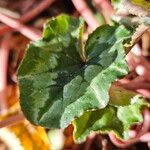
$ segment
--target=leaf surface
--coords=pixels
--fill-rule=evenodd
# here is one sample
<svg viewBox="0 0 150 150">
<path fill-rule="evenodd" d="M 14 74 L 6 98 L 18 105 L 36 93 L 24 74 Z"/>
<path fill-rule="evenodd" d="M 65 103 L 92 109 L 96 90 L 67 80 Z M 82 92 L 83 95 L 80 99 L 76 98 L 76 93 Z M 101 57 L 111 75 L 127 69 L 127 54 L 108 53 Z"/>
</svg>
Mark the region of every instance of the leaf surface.
<svg viewBox="0 0 150 150">
<path fill-rule="evenodd" d="M 142 118 L 141 110 L 143 106 L 148 106 L 148 103 L 145 102 L 144 99 L 139 96 L 135 96 L 130 99 L 129 98 L 135 94 L 129 91 L 129 95 L 123 91 L 118 95 L 121 95 L 122 97 L 120 97 L 120 102 L 115 102 L 115 106 L 111 100 L 110 100 L 109 104 L 104 109 L 93 111 L 88 111 L 84 113 L 81 117 L 73 121 L 74 129 L 74 140 L 77 142 L 81 142 L 85 141 L 87 136 L 92 132 L 94 132 L 109 133 L 110 131 L 115 133 L 117 137 L 118 137 L 125 140 L 129 139 L 129 130 L 131 126 L 132 125 L 143 121 L 143 116 Z M 116 95 L 112 93 L 116 92 L 115 93 L 120 91 L 119 87 L 117 91 L 117 89 L 112 91 L 111 98 L 109 99 L 115 99 Z M 123 97 L 124 99 L 126 96 L 126 105 L 124 105 L 124 102 L 122 98 Z M 122 102 L 122 107 L 121 104 L 121 100 Z"/>
<path fill-rule="evenodd" d="M 22 110 L 27 118 L 29 120 L 33 123 L 39 125 L 49 128 L 65 128 L 71 121 L 80 116 L 87 110 L 101 109 L 107 106 L 109 99 L 109 90 L 111 83 L 127 74 L 128 72 L 128 68 L 125 59 L 124 60 L 125 54 L 123 44 L 124 40 L 130 37 L 129 31 L 122 26 L 110 26 L 106 25 L 98 28 L 90 35 L 85 45 L 83 45 L 82 36 L 84 23 L 82 19 L 78 19 L 72 18 L 66 15 L 61 15 L 55 19 L 49 20 L 45 26 L 42 39 L 34 43 L 31 43 L 21 64 L 18 71 L 18 77 L 20 89 L 20 98 Z"/>
<path fill-rule="evenodd" d="M 114 7 L 117 11 L 117 13 L 113 16 L 112 17 L 113 20 L 118 23 L 125 26 L 132 34 L 132 36 L 130 40 L 129 41 L 131 42 L 127 42 L 127 40 L 125 45 L 124 45 L 126 48 L 126 52 L 130 51 L 133 46 L 137 43 L 142 36 L 150 27 L 150 2 L 145 0 L 112 0 L 112 5 L 113 3 Z M 126 15 L 123 15 L 121 14 L 125 12 L 126 12 Z"/>
<path fill-rule="evenodd" d="M 119 11 L 119 10 L 123 9 L 121 10 L 125 10 L 129 13 L 133 15 L 139 16 L 141 17 L 145 16 L 149 16 L 150 14 L 150 2 L 146 0 L 112 0 L 112 4 L 113 4 L 115 9 Z"/>
</svg>

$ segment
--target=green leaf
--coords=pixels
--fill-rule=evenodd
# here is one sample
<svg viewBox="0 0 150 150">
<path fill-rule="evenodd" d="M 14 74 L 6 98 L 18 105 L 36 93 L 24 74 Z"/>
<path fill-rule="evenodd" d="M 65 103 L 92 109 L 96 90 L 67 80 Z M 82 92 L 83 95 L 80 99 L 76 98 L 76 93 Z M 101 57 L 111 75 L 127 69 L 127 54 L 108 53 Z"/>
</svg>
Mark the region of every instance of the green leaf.
<svg viewBox="0 0 150 150">
<path fill-rule="evenodd" d="M 129 13 L 133 15 L 144 17 L 142 16 L 149 16 L 150 14 L 150 2 L 146 0 L 112 0 L 112 3 L 115 9 L 119 11 L 117 12 L 124 10 L 125 10 Z"/>
<path fill-rule="evenodd" d="M 116 112 L 116 108 L 111 106 L 108 106 L 103 109 L 95 111 L 88 111 L 84 113 L 81 117 L 73 121 L 74 129 L 74 134 L 73 132 L 74 140 L 77 142 L 82 142 L 86 140 L 86 138 L 90 133 L 95 132 L 101 132 L 106 133 L 110 131 L 114 130 L 114 132 L 121 136 L 123 130 L 123 126 L 121 122 L 116 116 L 117 116 Z"/>
<path fill-rule="evenodd" d="M 129 130 L 131 126 L 132 125 L 136 123 L 142 122 L 143 120 L 141 112 L 141 108 L 144 106 L 148 106 L 148 104 L 144 99 L 139 96 L 135 96 L 131 99 L 127 99 L 134 93 L 130 92 L 128 96 L 126 92 L 122 91 L 119 95 L 121 95 L 120 99 L 124 104 L 122 97 L 126 97 L 126 105 L 120 106 L 120 102 L 114 105 L 113 106 L 111 100 L 107 107 L 104 108 L 104 109 L 92 111 L 88 111 L 84 113 L 81 117 L 76 119 L 73 121 L 74 129 L 74 140 L 77 142 L 81 142 L 85 141 L 87 136 L 92 132 L 95 132 L 108 133 L 111 131 L 115 133 L 117 137 L 125 140 L 129 139 Z M 116 95 L 116 93 L 111 95 L 110 99 L 115 99 Z M 112 93 L 117 91 L 113 90 Z M 118 92 L 120 91 L 118 87 Z"/>
<path fill-rule="evenodd" d="M 49 20 L 44 27 L 43 38 L 39 41 L 29 44 L 27 52 L 20 66 L 18 71 L 18 75 L 20 90 L 20 101 L 22 109 L 25 115 L 32 123 L 36 124 L 44 124 L 45 127 L 56 127 L 56 128 L 60 127 L 60 120 L 63 110 L 67 104 L 73 102 L 66 99 L 63 103 L 63 87 L 74 78 L 74 85 L 75 87 L 75 82 L 80 83 L 81 77 L 76 77 L 79 73 L 82 68 L 81 67 L 82 61 L 77 50 L 80 26 L 83 26 L 83 19 L 74 19 L 66 15 L 62 15 L 57 17 L 56 19 Z M 67 94 L 64 90 L 64 97 Z M 44 123 L 43 122 L 43 118 L 45 118 Z"/>
<path fill-rule="evenodd" d="M 112 0 L 112 5 L 113 3 L 114 7 L 117 11 L 117 12 L 113 17 L 112 15 L 112 19 L 113 21 L 125 26 L 132 33 L 132 37 L 131 38 L 127 43 L 127 40 L 125 45 L 124 45 L 126 48 L 126 52 L 130 51 L 132 47 L 136 44 L 144 33 L 145 32 L 150 28 L 150 2 L 149 2 L 145 0 Z M 122 15 L 121 11 L 125 12 L 126 10 L 126 15 Z"/>
<path fill-rule="evenodd" d="M 80 116 L 87 110 L 100 109 L 104 108 L 108 104 L 109 98 L 109 90 L 111 83 L 127 74 L 128 72 L 128 68 L 125 59 L 125 54 L 123 44 L 122 44 L 124 40 L 130 37 L 130 33 L 122 26 L 110 26 L 106 25 L 98 28 L 90 35 L 85 45 L 83 45 L 82 37 L 84 20 L 72 18 L 66 15 L 62 15 L 54 19 L 48 21 L 45 26 L 42 39 L 34 43 L 31 43 L 21 64 L 18 71 L 18 76 L 20 91 L 20 101 L 22 110 L 27 118 L 29 120 L 33 123 L 39 125 L 49 128 L 65 128 L 71 121 Z"/>
<path fill-rule="evenodd" d="M 64 113 L 61 118 L 62 122 L 61 126 L 66 127 L 74 118 L 79 116 L 83 114 L 84 111 L 92 109 L 103 108 L 108 104 L 109 99 L 109 95 L 108 91 L 112 82 L 113 82 L 118 78 L 126 74 L 128 70 L 127 67 L 126 63 L 124 59 L 125 54 L 124 53 L 124 49 L 122 44 L 123 38 L 127 38 L 128 32 L 123 26 L 118 27 L 102 26 L 90 35 L 85 47 L 87 56 L 87 66 L 85 69 L 84 73 L 84 77 L 85 81 L 90 85 L 86 88 L 86 91 L 83 96 L 82 96 L 75 101 L 75 102 L 71 104 L 65 109 Z"/>
</svg>

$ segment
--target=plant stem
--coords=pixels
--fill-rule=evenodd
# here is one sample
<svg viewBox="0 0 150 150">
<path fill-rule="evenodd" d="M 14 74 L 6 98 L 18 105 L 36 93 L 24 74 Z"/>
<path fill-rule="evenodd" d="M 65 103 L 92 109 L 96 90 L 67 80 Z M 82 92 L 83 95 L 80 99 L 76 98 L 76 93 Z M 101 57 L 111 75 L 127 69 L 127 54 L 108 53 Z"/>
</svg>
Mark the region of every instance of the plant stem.
<svg viewBox="0 0 150 150">
<path fill-rule="evenodd" d="M 121 84 L 121 86 L 127 89 L 131 90 L 144 89 L 150 89 L 150 83 L 146 82 L 140 82 L 130 81 L 129 83 Z"/>
<path fill-rule="evenodd" d="M 104 16 L 105 20 L 108 24 L 111 24 L 110 16 L 114 14 L 114 12 L 113 8 L 108 0 L 93 0 L 93 1 L 95 5 L 95 6 L 100 13 Z"/>
<path fill-rule="evenodd" d="M 9 49 L 9 44 L 10 46 L 9 42 L 11 37 L 10 34 L 8 34 L 2 39 L 1 43 L 0 52 L 0 114 L 4 114 L 7 110 L 6 96 L 7 80 L 7 71 L 8 65 Z"/>
<path fill-rule="evenodd" d="M 47 8 L 55 1 L 53 0 L 42 0 L 44 1 L 40 1 L 42 2 L 40 3 L 34 8 L 22 16 L 18 21 L 22 23 L 25 23 L 33 19 L 34 18 Z M 13 30 L 10 26 L 7 25 L 3 26 L 0 30 L 0 36 L 6 33 L 7 32 L 9 32 Z"/>
<path fill-rule="evenodd" d="M 12 116 L 7 118 L 7 119 L 0 121 L 0 128 L 11 126 L 18 123 L 19 122 L 23 121 L 25 119 L 23 115 L 24 114 L 19 114 Z"/>
<path fill-rule="evenodd" d="M 72 0 L 72 4 L 73 3 L 75 7 L 81 15 L 85 20 L 91 29 L 95 30 L 99 25 L 98 21 L 97 21 L 92 12 L 89 8 L 84 0 L 79 0 L 81 1 L 77 0 Z"/>
<path fill-rule="evenodd" d="M 31 30 L 32 29 L 22 24 L 16 20 L 4 15 L 0 13 L 0 21 L 10 26 L 10 27 L 15 29 L 21 33 L 25 36 L 29 38 L 31 40 L 35 41 L 40 39 L 41 35 L 37 34 L 35 31 Z"/>
</svg>

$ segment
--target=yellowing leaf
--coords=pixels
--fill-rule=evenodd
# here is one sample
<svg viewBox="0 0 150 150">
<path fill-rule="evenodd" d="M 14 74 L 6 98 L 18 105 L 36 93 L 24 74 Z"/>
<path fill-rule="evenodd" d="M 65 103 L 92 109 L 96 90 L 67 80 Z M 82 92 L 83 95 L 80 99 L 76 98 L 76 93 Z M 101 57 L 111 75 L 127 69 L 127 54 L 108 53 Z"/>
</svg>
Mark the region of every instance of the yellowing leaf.
<svg viewBox="0 0 150 150">
<path fill-rule="evenodd" d="M 21 143 L 24 148 L 24 150 L 49 150 L 50 148 L 49 142 L 47 136 L 47 135 L 44 129 L 40 127 L 36 127 L 31 125 L 32 124 L 26 123 L 21 123 L 14 125 L 10 127 L 9 128 L 11 132 L 15 133 L 15 134 L 19 139 Z"/>
<path fill-rule="evenodd" d="M 150 1 L 148 0 L 131 0 L 132 3 L 136 5 L 140 6 L 150 11 Z"/>
</svg>

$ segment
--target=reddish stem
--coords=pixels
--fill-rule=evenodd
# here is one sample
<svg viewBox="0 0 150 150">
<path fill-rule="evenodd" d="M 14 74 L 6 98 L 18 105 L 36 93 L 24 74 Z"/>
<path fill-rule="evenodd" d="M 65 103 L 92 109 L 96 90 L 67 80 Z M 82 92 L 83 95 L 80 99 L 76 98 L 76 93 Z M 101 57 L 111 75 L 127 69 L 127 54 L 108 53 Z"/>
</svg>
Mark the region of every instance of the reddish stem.
<svg viewBox="0 0 150 150">
<path fill-rule="evenodd" d="M 114 12 L 113 8 L 108 0 L 93 0 L 95 4 L 95 6 L 100 13 L 103 14 L 104 17 L 106 22 L 110 24 L 111 24 L 110 16 L 114 14 Z"/>
<path fill-rule="evenodd" d="M 150 89 L 139 89 L 135 91 L 137 92 L 144 96 L 145 97 L 150 99 Z"/>
<path fill-rule="evenodd" d="M 24 23 L 25 22 L 27 22 L 31 20 L 41 13 L 43 11 L 49 7 L 55 0 L 42 0 L 44 1 L 40 1 L 42 2 L 38 4 L 40 5 L 38 5 L 30 11 L 21 17 L 19 20 L 20 21 Z"/>
<path fill-rule="evenodd" d="M 99 25 L 98 21 L 96 20 L 92 12 L 89 8 L 84 0 L 79 0 L 81 1 L 76 0 L 72 0 L 72 4 L 73 3 L 75 7 L 81 15 L 85 20 L 91 29 L 95 30 Z"/>
<path fill-rule="evenodd" d="M 6 100 L 6 96 L 5 93 L 6 95 L 7 79 L 7 71 L 8 63 L 9 51 L 9 47 L 10 35 L 6 35 L 2 40 L 1 42 L 0 53 L 0 113 L 2 114 L 6 112 L 7 108 Z"/>
<path fill-rule="evenodd" d="M 31 40 L 35 41 L 40 39 L 41 35 L 37 34 L 36 32 L 32 30 L 28 27 L 22 24 L 16 20 L 2 14 L 0 14 L 0 21 L 10 26 L 10 27 L 15 29 L 21 33 L 25 36 L 29 38 Z"/>
<path fill-rule="evenodd" d="M 150 83 L 148 82 L 139 82 L 131 81 L 128 83 L 124 84 L 120 84 L 121 86 L 129 90 L 133 90 L 142 89 L 150 89 Z"/>
<path fill-rule="evenodd" d="M 150 142 L 150 132 L 147 132 L 147 133 L 140 137 L 140 141 L 143 142 Z"/>
<path fill-rule="evenodd" d="M 103 10 L 107 10 L 108 14 L 111 15 L 114 13 L 113 7 L 112 6 L 108 0 L 94 0 L 94 1 L 96 5 L 101 7 Z"/>
<path fill-rule="evenodd" d="M 19 114 L 12 116 L 7 118 L 7 119 L 0 121 L 0 128 L 11 126 L 18 123 L 19 122 L 23 121 L 25 119 L 23 115 L 24 114 Z"/>
<path fill-rule="evenodd" d="M 128 90 L 131 90 L 141 94 L 142 95 L 147 98 L 150 98 L 150 82 L 146 82 L 143 77 L 139 76 L 137 77 L 133 80 L 125 79 L 126 78 L 117 81 L 117 82 L 114 83 L 114 85 L 120 86 Z"/>
<path fill-rule="evenodd" d="M 44 1 L 40 1 L 42 2 L 40 3 L 34 8 L 30 11 L 23 15 L 18 21 L 24 23 L 25 23 L 33 19 L 34 18 L 47 8 L 55 1 L 53 0 L 42 0 Z M 4 26 L 0 29 L 0 36 L 5 34 L 5 33 L 13 30 L 14 29 L 10 28 L 11 27 L 6 25 Z"/>
</svg>

